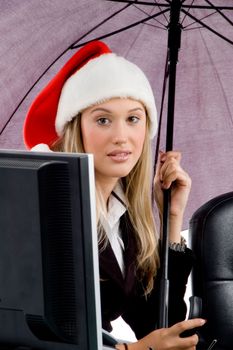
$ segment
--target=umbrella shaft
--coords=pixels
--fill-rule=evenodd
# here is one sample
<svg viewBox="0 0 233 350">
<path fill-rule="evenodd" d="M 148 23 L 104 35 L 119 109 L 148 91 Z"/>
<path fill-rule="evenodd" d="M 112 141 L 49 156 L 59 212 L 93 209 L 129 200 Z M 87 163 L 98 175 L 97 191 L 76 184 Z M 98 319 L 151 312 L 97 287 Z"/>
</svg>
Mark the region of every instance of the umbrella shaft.
<svg viewBox="0 0 233 350">
<path fill-rule="evenodd" d="M 167 118 L 166 143 L 166 151 L 171 151 L 173 148 L 173 144 L 174 124 L 174 118 L 175 102 L 175 98 L 176 78 L 176 61 L 172 60 L 174 61 L 170 61 L 169 66 L 169 76 L 168 97 Z"/>
<path fill-rule="evenodd" d="M 167 328 L 168 326 L 168 306 L 169 288 L 169 280 L 167 279 L 161 279 L 160 292 L 160 301 L 162 297 L 163 300 L 164 298 L 164 304 L 159 306 L 159 317 L 158 328 Z M 165 300 L 164 297 L 164 296 L 166 296 Z"/>
<path fill-rule="evenodd" d="M 168 99 L 167 124 L 166 147 L 166 151 L 171 151 L 173 148 L 173 137 L 174 119 L 175 97 L 176 73 L 176 66 L 178 59 L 178 53 L 180 46 L 181 30 L 181 26 L 179 22 L 181 5 L 181 0 L 172 0 L 170 18 L 168 41 L 169 57 L 169 76 Z M 168 268 L 168 256 L 169 228 L 170 207 L 171 197 L 171 190 L 169 189 L 164 191 L 163 227 L 163 232 L 161 252 L 161 270 L 160 293 L 159 318 L 159 328 L 163 328 L 168 326 L 168 303 L 169 291 Z"/>
<path fill-rule="evenodd" d="M 178 53 L 180 48 L 181 38 L 180 9 L 181 11 L 181 0 L 172 0 L 171 6 L 170 17 L 170 22 L 168 28 L 169 28 L 168 35 L 169 64 L 169 76 L 168 99 L 167 125 L 166 146 L 166 151 L 172 150 L 173 146 L 173 131 L 174 119 L 175 99 L 176 77 L 176 65 L 178 61 Z"/>
</svg>

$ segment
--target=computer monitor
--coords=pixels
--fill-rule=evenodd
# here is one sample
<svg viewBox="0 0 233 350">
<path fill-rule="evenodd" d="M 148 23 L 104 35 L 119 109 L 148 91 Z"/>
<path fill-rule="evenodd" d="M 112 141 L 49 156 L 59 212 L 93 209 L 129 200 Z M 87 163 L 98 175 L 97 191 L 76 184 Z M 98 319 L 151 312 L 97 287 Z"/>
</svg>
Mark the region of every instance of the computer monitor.
<svg viewBox="0 0 233 350">
<path fill-rule="evenodd" d="M 34 152 L 2 150 L 0 154 L 0 348 L 8 349 L 20 347 L 25 347 L 30 349 L 57 350 L 100 350 L 102 345 L 97 236 L 96 232 L 94 175 L 92 155 L 87 154 L 57 153 L 40 153 Z"/>
</svg>

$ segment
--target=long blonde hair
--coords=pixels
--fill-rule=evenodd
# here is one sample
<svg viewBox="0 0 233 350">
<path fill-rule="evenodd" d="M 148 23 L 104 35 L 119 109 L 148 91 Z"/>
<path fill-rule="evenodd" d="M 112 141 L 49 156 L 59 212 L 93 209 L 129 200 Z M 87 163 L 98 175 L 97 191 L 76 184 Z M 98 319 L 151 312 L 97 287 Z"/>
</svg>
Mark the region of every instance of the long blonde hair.
<svg viewBox="0 0 233 350">
<path fill-rule="evenodd" d="M 155 227 L 152 203 L 151 189 L 152 181 L 151 177 L 152 173 L 152 166 L 151 147 L 150 140 L 148 135 L 149 131 L 149 118 L 147 118 L 147 128 L 145 140 L 142 153 L 137 163 L 130 173 L 126 177 L 122 179 L 124 189 L 127 203 L 129 203 L 128 208 L 129 217 L 134 229 L 136 238 L 138 255 L 137 258 L 137 276 L 143 283 L 145 294 L 150 293 L 153 287 L 153 282 L 159 266 L 158 237 Z M 85 153 L 82 137 L 81 128 L 81 113 L 66 124 L 63 135 L 59 140 L 55 142 L 51 148 L 55 151 L 81 153 Z M 98 228 L 100 224 L 98 220 L 99 214 L 103 210 L 103 202 L 101 194 L 96 185 L 97 216 Z M 107 242 L 107 237 L 103 234 L 103 230 L 98 230 L 99 238 L 99 242 Z"/>
</svg>

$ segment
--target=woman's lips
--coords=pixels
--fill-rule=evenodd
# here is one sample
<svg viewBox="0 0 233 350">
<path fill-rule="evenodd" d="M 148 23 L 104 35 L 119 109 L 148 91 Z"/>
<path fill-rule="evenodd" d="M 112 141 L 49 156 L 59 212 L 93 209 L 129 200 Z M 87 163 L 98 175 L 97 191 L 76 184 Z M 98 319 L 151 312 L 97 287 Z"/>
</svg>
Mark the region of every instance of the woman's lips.
<svg viewBox="0 0 233 350">
<path fill-rule="evenodd" d="M 108 158 L 109 157 L 113 160 L 118 162 L 122 162 L 128 160 L 129 157 L 131 153 L 130 151 L 124 151 L 120 150 L 122 151 L 114 151 L 108 154 Z"/>
</svg>

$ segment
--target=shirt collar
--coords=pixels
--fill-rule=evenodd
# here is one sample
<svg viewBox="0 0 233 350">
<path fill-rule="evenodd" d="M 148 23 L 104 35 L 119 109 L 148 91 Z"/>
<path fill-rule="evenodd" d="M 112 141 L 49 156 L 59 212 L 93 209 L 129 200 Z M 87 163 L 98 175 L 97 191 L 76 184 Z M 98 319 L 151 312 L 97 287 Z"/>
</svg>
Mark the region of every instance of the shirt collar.
<svg viewBox="0 0 233 350">
<path fill-rule="evenodd" d="M 107 223 L 111 230 L 119 221 L 121 217 L 126 211 L 127 209 L 126 200 L 121 183 L 119 181 L 114 188 L 109 198 L 108 205 L 108 210 L 106 218 L 101 217 L 101 223 L 102 223 L 105 228 Z"/>
</svg>

